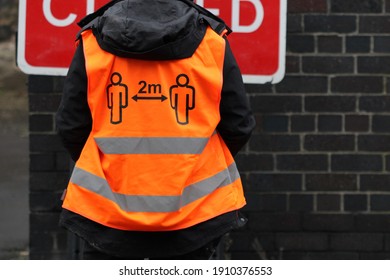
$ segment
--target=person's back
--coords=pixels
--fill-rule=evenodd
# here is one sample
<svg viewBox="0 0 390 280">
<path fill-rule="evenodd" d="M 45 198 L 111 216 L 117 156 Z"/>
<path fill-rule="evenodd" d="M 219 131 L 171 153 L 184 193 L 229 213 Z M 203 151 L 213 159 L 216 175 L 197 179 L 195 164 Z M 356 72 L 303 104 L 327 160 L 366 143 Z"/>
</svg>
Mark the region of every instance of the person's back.
<svg viewBox="0 0 390 280">
<path fill-rule="evenodd" d="M 254 126 L 254 120 L 249 108 L 239 70 L 224 37 L 223 23 L 187 0 L 124 0 L 113 2 L 95 14 L 80 33 L 78 46 L 65 83 L 63 99 L 57 114 L 57 127 L 64 144 L 76 162 L 65 196 L 60 223 L 100 252 L 104 258 L 205 258 L 211 244 L 223 235 L 241 224 L 237 210 L 246 205 L 241 182 L 233 157 L 247 141 Z"/>
</svg>

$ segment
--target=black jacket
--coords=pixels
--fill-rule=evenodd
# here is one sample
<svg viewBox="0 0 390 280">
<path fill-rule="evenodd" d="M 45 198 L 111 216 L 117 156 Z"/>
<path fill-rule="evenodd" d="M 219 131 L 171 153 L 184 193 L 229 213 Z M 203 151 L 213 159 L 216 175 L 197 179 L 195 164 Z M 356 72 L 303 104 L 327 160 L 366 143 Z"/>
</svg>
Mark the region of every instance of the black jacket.
<svg viewBox="0 0 390 280">
<path fill-rule="evenodd" d="M 152 60 L 179 59 L 192 56 L 203 37 L 208 24 L 217 32 L 221 32 L 226 28 L 223 22 L 200 7 L 187 0 L 116 0 L 84 19 L 81 23 L 84 29 L 91 28 L 101 48 L 118 56 Z M 226 214 L 188 229 L 173 232 L 155 233 L 130 232 L 107 228 L 64 209 L 59 223 L 89 242 L 102 251 L 119 256 L 138 256 L 145 257 L 183 254 L 202 246 L 213 239 L 237 227 L 238 217 L 236 212 Z M 59 135 L 74 161 L 78 159 L 92 127 L 92 120 L 87 100 L 87 79 L 82 40 L 78 37 L 79 43 L 70 66 L 64 87 L 62 100 L 56 116 L 56 122 Z M 227 41 L 223 73 L 223 83 L 220 107 L 221 121 L 216 128 L 234 156 L 249 139 L 255 123 L 244 88 L 240 71 Z M 159 242 L 161 238 L 170 242 Z"/>
</svg>

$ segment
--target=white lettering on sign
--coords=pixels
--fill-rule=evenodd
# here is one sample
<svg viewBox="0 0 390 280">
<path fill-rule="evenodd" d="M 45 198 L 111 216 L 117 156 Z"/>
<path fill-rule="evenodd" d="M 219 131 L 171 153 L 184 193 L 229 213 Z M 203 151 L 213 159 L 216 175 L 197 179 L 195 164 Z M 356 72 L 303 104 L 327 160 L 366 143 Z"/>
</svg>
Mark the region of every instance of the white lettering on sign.
<svg viewBox="0 0 390 280">
<path fill-rule="evenodd" d="M 233 1 L 232 6 L 232 30 L 236 32 L 243 33 L 250 33 L 256 31 L 261 25 L 263 21 L 264 15 L 264 9 L 262 3 L 258 0 L 231 0 Z M 251 24 L 247 25 L 240 25 L 240 6 L 241 2 L 245 2 L 243 1 L 250 2 L 254 7 L 256 12 L 255 15 L 256 15 L 254 20 Z"/>
<path fill-rule="evenodd" d="M 48 22 L 54 26 L 61 27 L 65 27 L 70 25 L 76 20 L 77 16 L 76 14 L 72 13 L 70 13 L 67 17 L 63 19 L 59 19 L 54 16 L 51 9 L 51 4 L 52 0 L 44 0 L 43 3 L 43 12 L 45 17 Z M 87 2 L 86 14 L 89 14 L 94 12 L 95 8 L 95 0 L 86 0 Z"/>
<path fill-rule="evenodd" d="M 239 33 L 251 33 L 256 31 L 261 25 L 263 21 L 264 17 L 264 9 L 262 4 L 260 0 L 232 0 L 232 19 L 231 26 L 233 31 Z M 242 2 L 250 2 L 253 6 L 255 10 L 255 18 L 253 22 L 247 25 L 242 25 L 240 19 L 240 8 Z M 210 12 L 218 16 L 219 16 L 219 9 L 215 9 L 207 8 Z M 200 6 L 204 7 L 204 0 L 196 0 L 195 2 Z"/>
<path fill-rule="evenodd" d="M 232 19 L 231 26 L 234 31 L 240 33 L 250 33 L 256 31 L 261 25 L 263 21 L 264 15 L 264 9 L 262 4 L 260 0 L 232 0 Z M 45 17 L 48 22 L 54 26 L 59 27 L 64 27 L 72 25 L 77 18 L 77 14 L 71 13 L 65 18 L 60 19 L 54 16 L 51 7 L 52 0 L 43 0 L 43 12 Z M 240 7 L 242 2 L 250 2 L 253 6 L 255 10 L 255 17 L 252 23 L 245 25 L 241 24 L 240 15 Z M 95 0 L 86 0 L 87 2 L 86 14 L 94 13 L 95 9 Z M 215 15 L 219 16 L 220 10 L 215 8 L 208 8 L 209 11 Z M 199 6 L 204 6 L 204 0 L 197 0 L 195 1 Z"/>
</svg>

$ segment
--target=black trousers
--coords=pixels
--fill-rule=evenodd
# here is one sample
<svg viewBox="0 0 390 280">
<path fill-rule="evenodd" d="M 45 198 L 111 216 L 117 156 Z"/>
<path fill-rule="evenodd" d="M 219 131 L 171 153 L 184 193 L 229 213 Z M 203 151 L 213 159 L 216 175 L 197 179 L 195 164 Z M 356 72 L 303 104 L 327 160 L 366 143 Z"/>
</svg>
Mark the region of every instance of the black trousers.
<svg viewBox="0 0 390 280">
<path fill-rule="evenodd" d="M 78 258 L 84 260 L 140 260 L 145 259 L 168 260 L 210 260 L 214 258 L 216 254 L 217 248 L 221 240 L 221 237 L 215 240 L 196 250 L 182 255 L 173 256 L 157 258 L 149 258 L 147 255 L 143 258 L 122 258 L 110 255 L 105 253 L 98 250 L 92 246 L 87 242 L 81 239 L 80 238 L 78 242 L 79 250 Z"/>
</svg>

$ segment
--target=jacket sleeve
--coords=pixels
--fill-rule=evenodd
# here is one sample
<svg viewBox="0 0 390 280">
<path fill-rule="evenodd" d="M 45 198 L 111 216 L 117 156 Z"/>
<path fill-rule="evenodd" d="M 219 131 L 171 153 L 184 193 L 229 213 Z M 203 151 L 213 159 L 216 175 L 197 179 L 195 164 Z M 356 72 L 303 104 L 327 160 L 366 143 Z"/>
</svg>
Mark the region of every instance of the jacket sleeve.
<svg viewBox="0 0 390 280">
<path fill-rule="evenodd" d="M 250 107 L 239 67 L 233 55 L 228 41 L 226 39 L 226 45 L 225 58 L 223 72 L 223 83 L 220 106 L 220 112 L 221 120 L 216 128 L 234 157 L 239 151 L 248 141 L 255 126 L 255 120 Z"/>
<path fill-rule="evenodd" d="M 87 78 L 85 66 L 85 60 L 83 52 L 82 42 L 81 40 L 76 50 L 66 78 L 63 89 L 63 93 L 60 105 L 56 114 L 56 125 L 58 134 L 61 139 L 64 146 L 67 150 L 74 161 L 76 161 L 79 157 L 92 128 L 92 119 L 87 99 Z"/>
</svg>

